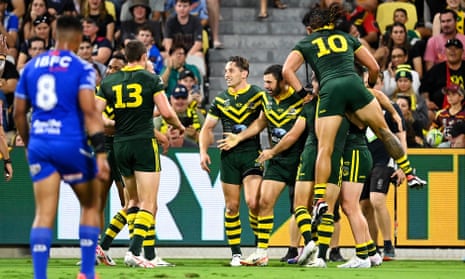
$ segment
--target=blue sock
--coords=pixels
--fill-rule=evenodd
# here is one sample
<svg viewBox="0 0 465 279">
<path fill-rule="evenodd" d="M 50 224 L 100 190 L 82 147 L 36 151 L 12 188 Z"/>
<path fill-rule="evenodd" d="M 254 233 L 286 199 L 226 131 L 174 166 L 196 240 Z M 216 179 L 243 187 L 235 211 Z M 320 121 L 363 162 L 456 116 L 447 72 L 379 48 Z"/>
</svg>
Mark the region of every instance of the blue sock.
<svg viewBox="0 0 465 279">
<path fill-rule="evenodd" d="M 79 229 L 79 233 L 81 252 L 81 273 L 85 274 L 87 278 L 94 278 L 95 274 L 96 247 L 98 241 L 98 237 L 100 230 L 98 227 L 94 227 L 82 225 L 80 225 Z"/>
<path fill-rule="evenodd" d="M 30 237 L 30 244 L 32 259 L 33 261 L 34 279 L 47 279 L 47 267 L 49 256 L 49 252 L 51 244 L 52 236 L 52 230 L 49 228 L 41 227 L 31 228 Z"/>
</svg>

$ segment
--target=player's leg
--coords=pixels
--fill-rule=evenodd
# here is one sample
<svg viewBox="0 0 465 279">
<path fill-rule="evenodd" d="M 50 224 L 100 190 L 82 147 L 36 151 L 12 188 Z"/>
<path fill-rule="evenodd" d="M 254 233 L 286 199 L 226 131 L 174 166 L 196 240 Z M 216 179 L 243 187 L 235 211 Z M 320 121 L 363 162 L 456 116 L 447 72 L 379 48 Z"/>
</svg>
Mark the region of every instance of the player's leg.
<svg viewBox="0 0 465 279">
<path fill-rule="evenodd" d="M 246 265 L 259 265 L 263 266 L 268 264 L 268 258 L 267 253 L 268 245 L 274 223 L 274 206 L 278 197 L 286 185 L 284 182 L 269 180 L 262 180 L 260 188 L 259 213 L 258 220 L 258 237 L 257 250 L 244 261 L 240 262 Z"/>
<path fill-rule="evenodd" d="M 55 220 L 59 194 L 60 176 L 56 172 L 46 178 L 33 183 L 35 203 L 35 216 L 30 234 L 30 244 L 34 273 L 34 278 L 42 279 L 47 278 L 47 268 L 52 238 L 52 230 Z"/>
<path fill-rule="evenodd" d="M 311 224 L 311 216 L 307 206 L 312 199 L 313 187 L 313 181 L 297 181 L 295 187 L 295 197 L 294 199 L 295 213 L 294 213 L 297 225 L 302 236 L 303 236 L 305 245 L 309 243 L 312 239 Z"/>
<path fill-rule="evenodd" d="M 281 262 L 288 262 L 289 259 L 293 259 L 297 257 L 298 255 L 298 249 L 301 235 L 299 229 L 295 220 L 294 211 L 294 205 L 295 185 L 290 186 L 290 184 L 288 187 L 290 203 L 290 212 L 291 216 L 289 220 L 289 235 L 290 241 L 288 249 L 285 256 L 280 259 Z"/>
<path fill-rule="evenodd" d="M 339 202 L 337 202 L 336 208 L 334 212 L 334 230 L 333 235 L 331 239 L 330 245 L 329 260 L 333 262 L 344 262 L 345 260 L 342 256 L 340 252 L 339 244 L 340 232 L 341 228 L 340 223 L 340 219 L 341 219 L 339 207 Z"/>
<path fill-rule="evenodd" d="M 239 210 L 240 202 L 240 185 L 236 184 L 231 184 L 222 182 L 222 186 L 225 204 L 225 231 L 229 246 L 230 246 L 232 254 L 231 266 L 240 266 L 240 259 L 242 255 L 240 244 L 242 229 L 240 218 Z"/>
</svg>

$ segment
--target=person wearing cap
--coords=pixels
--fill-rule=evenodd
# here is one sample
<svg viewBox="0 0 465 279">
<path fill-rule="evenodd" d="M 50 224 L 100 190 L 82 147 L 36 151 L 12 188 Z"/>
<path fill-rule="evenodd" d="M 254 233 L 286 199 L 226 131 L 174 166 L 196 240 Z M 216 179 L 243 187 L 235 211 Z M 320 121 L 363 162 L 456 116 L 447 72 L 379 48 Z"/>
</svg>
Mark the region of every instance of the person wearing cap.
<svg viewBox="0 0 465 279">
<path fill-rule="evenodd" d="M 189 107 L 196 110 L 198 112 L 204 116 L 206 115 L 206 111 L 203 107 L 202 104 L 204 96 L 203 95 L 202 90 L 200 90 L 200 88 L 197 84 L 195 76 L 193 72 L 187 69 L 185 70 L 179 74 L 178 84 L 184 85 L 187 89 L 189 93 Z"/>
<path fill-rule="evenodd" d="M 465 121 L 465 112 L 464 95 L 465 91 L 462 86 L 455 84 L 451 84 L 443 88 L 442 92 L 446 97 L 449 104 L 447 108 L 442 109 L 438 111 L 432 124 L 430 129 L 435 128 L 440 130 L 443 134 L 443 141 L 447 141 L 450 140 L 450 133 L 452 126 L 456 123 L 461 121 Z"/>
<path fill-rule="evenodd" d="M 163 80 L 166 87 L 166 93 L 168 97 L 174 89 L 178 82 L 180 73 L 186 70 L 191 71 L 194 75 L 196 79 L 196 83 L 200 88 L 202 85 L 202 77 L 198 68 L 194 65 L 186 63 L 186 59 L 187 51 L 186 47 L 180 43 L 176 43 L 170 48 L 168 53 L 169 55 L 166 59 L 165 66 L 161 72 L 161 76 Z"/>
<path fill-rule="evenodd" d="M 462 83 L 465 79 L 465 65 L 463 56 L 464 52 L 462 41 L 452 38 L 445 43 L 446 51 L 446 61 L 435 65 L 431 69 L 425 73 L 424 77 L 421 82 L 420 90 L 421 94 L 425 99 L 427 103 L 428 109 L 435 113 L 440 109 L 445 108 L 447 105 L 445 97 L 441 90 L 446 86 L 452 83 Z"/>
<path fill-rule="evenodd" d="M 181 122 L 186 129 L 184 135 L 187 139 L 193 142 L 198 142 L 199 133 L 202 126 L 204 122 L 204 117 L 194 109 L 189 107 L 189 91 L 184 85 L 178 84 L 173 90 L 169 99 L 172 107 L 176 113 Z M 155 128 L 165 134 L 167 133 L 169 127 L 166 122 L 162 118 L 156 117 L 158 118 L 155 122 Z"/>
<path fill-rule="evenodd" d="M 446 49 L 445 45 L 447 41 L 454 38 L 459 40 L 462 44 L 465 44 L 465 35 L 458 33 L 456 28 L 457 20 L 457 14 L 452 10 L 446 9 L 441 11 L 439 16 L 440 18 L 441 33 L 433 36 L 428 40 L 424 55 L 425 68 L 427 71 L 432 68 L 433 65 L 437 64 L 446 60 Z M 462 55 L 462 59 L 465 59 L 465 55 Z"/>
<path fill-rule="evenodd" d="M 139 27 L 145 25 L 149 27 L 152 33 L 154 42 L 160 50 L 162 44 L 162 25 L 160 21 L 156 21 L 151 19 L 152 10 L 149 0 L 128 0 L 124 5 L 128 4 L 128 9 L 131 17 L 123 19 L 121 19 L 121 27 L 120 31 L 116 35 L 116 39 L 121 42 L 127 38 L 132 36 L 136 36 Z"/>
<path fill-rule="evenodd" d="M 456 123 L 452 126 L 450 133 L 451 138 L 450 139 L 450 147 L 453 148 L 465 148 L 465 121 L 461 121 Z M 465 262 L 465 257 L 464 260 Z"/>
</svg>

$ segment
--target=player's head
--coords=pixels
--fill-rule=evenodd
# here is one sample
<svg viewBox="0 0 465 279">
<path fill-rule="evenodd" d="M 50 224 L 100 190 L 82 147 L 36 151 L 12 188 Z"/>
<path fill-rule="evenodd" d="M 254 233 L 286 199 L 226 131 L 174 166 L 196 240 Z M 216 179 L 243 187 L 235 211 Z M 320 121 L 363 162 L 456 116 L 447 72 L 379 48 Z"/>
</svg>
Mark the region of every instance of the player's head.
<svg viewBox="0 0 465 279">
<path fill-rule="evenodd" d="M 78 17 L 72 16 L 65 15 L 58 17 L 56 25 L 56 43 L 57 49 L 67 49 L 72 50 L 76 52 L 79 48 L 82 38 L 82 26 L 80 21 Z"/>
<path fill-rule="evenodd" d="M 145 66 L 145 60 L 147 59 L 143 59 L 144 54 L 146 57 L 146 52 L 147 52 L 146 48 L 142 42 L 137 40 L 131 40 L 126 44 L 125 48 L 125 52 L 127 59 L 129 63 L 144 61 L 143 66 Z"/>
<path fill-rule="evenodd" d="M 282 74 L 282 65 L 276 64 L 274 64 L 265 69 L 264 74 L 263 81 L 264 79 L 264 89 L 273 96 L 277 96 L 283 92 L 284 92 L 285 83 Z"/>
<path fill-rule="evenodd" d="M 247 59 L 243 57 L 239 56 L 233 56 L 229 58 L 227 64 L 226 62 L 224 77 L 229 88 L 230 87 L 235 88 L 239 86 L 247 79 L 249 72 L 249 63 Z"/>
<path fill-rule="evenodd" d="M 117 53 L 113 55 L 108 64 L 106 71 L 106 75 L 109 75 L 119 71 L 120 70 L 126 65 L 127 61 L 126 62 L 126 57 L 122 54 Z"/>
</svg>

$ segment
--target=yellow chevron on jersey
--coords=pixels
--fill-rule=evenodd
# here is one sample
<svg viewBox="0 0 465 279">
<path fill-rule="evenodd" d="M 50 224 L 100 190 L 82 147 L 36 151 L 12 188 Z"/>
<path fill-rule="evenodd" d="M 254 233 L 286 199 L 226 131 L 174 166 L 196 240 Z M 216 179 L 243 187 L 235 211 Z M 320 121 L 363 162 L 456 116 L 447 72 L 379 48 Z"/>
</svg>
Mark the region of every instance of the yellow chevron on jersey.
<svg viewBox="0 0 465 279">
<path fill-rule="evenodd" d="M 115 114 L 114 108 L 110 106 L 106 106 L 103 112 L 102 113 L 104 116 L 105 117 L 109 119 L 114 120 Z"/>
<path fill-rule="evenodd" d="M 264 94 L 263 105 L 263 111 L 266 117 L 269 122 L 269 126 L 278 128 L 283 126 L 289 123 L 287 126 L 291 127 L 294 123 L 300 114 L 303 108 L 303 100 L 293 92 L 295 90 L 289 87 L 287 92 L 286 92 L 281 96 L 277 98 L 271 96 L 267 94 Z"/>
<path fill-rule="evenodd" d="M 261 100 L 264 93 L 265 92 L 261 91 L 247 99 L 243 100 L 240 99 L 238 94 L 228 98 L 226 98 L 221 95 L 217 96 L 215 100 L 217 107 L 223 114 L 232 120 L 237 123 L 242 123 L 258 110 L 256 109 L 261 106 Z"/>
</svg>

